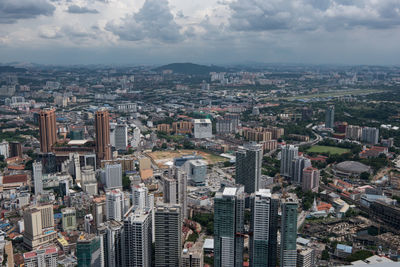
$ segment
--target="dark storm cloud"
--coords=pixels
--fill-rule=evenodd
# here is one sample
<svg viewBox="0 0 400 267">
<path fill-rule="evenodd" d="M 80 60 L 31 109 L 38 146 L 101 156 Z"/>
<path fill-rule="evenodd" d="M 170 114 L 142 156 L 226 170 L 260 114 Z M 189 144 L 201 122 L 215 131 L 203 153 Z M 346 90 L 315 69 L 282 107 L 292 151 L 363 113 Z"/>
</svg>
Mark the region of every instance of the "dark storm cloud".
<svg viewBox="0 0 400 267">
<path fill-rule="evenodd" d="M 383 0 L 379 1 L 363 0 L 301 0 L 297 1 L 275 0 L 263 1 L 265 0 L 237 0 L 226 5 L 233 11 L 229 20 L 232 30 L 243 31 L 265 31 L 284 30 L 296 32 L 306 31 L 310 31 L 318 29 L 326 29 L 330 31 L 345 29 L 351 29 L 357 27 L 363 27 L 373 29 L 386 29 L 395 27 L 400 25 L 400 0 Z"/>
<path fill-rule="evenodd" d="M 46 0 L 0 0 L 0 23 L 10 24 L 16 22 L 20 19 L 30 19 L 42 15 L 48 16 L 52 15 L 56 7 L 50 3 Z"/>
<path fill-rule="evenodd" d="M 73 5 L 69 6 L 67 11 L 68 13 L 77 14 L 83 14 L 88 13 L 95 14 L 100 13 L 95 9 L 91 9 L 87 7 L 81 7 L 77 5 Z"/>
<path fill-rule="evenodd" d="M 179 31 L 181 27 L 176 23 L 168 5 L 168 0 L 146 0 L 139 12 L 129 15 L 122 19 L 122 23 L 118 24 L 111 22 L 106 25 L 106 29 L 118 36 L 120 39 L 128 41 L 137 41 L 145 39 L 150 39 L 157 40 L 162 42 L 171 43 L 177 42 L 183 39 Z"/>
</svg>

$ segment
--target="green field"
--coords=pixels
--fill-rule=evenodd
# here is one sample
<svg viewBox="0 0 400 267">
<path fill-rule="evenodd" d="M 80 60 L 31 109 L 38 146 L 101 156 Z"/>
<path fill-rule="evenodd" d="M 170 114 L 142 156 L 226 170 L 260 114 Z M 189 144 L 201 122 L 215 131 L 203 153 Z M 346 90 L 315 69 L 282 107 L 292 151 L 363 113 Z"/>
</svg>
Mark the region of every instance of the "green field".
<svg viewBox="0 0 400 267">
<path fill-rule="evenodd" d="M 302 95 L 286 97 L 279 97 L 279 99 L 283 100 L 292 101 L 300 99 L 323 98 L 326 97 L 337 97 L 353 95 L 353 96 L 362 95 L 366 95 L 374 93 L 380 93 L 384 91 L 382 90 L 370 89 L 349 89 L 347 90 L 338 90 L 326 92 L 317 93 Z M 265 98 L 266 101 L 276 100 L 276 98 Z"/>
<path fill-rule="evenodd" d="M 321 153 L 338 154 L 338 155 L 343 154 L 349 152 L 350 150 L 348 149 L 336 147 L 326 146 L 320 146 L 316 145 L 318 146 L 312 146 L 309 150 L 308 148 L 307 152 L 317 153 Z"/>
</svg>

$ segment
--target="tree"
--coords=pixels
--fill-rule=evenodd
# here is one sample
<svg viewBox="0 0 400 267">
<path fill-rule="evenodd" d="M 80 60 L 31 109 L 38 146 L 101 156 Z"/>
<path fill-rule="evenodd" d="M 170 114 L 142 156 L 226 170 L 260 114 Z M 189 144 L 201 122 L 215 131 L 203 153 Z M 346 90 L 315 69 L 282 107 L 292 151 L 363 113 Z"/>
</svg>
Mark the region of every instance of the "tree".
<svg viewBox="0 0 400 267">
<path fill-rule="evenodd" d="M 131 182 L 128 176 L 124 175 L 122 179 L 123 189 L 126 190 L 130 190 Z"/>
<path fill-rule="evenodd" d="M 360 175 L 360 179 L 365 180 L 369 180 L 370 177 L 370 173 L 366 172 L 362 172 Z"/>
</svg>

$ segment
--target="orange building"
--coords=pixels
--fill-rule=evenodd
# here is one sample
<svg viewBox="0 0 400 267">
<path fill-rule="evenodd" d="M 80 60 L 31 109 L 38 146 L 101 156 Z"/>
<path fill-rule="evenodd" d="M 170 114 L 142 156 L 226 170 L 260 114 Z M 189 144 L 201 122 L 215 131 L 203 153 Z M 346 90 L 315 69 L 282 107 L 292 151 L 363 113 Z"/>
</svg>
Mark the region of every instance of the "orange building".
<svg viewBox="0 0 400 267">
<path fill-rule="evenodd" d="M 100 163 L 101 160 L 110 160 L 111 158 L 110 132 L 110 128 L 109 115 L 108 110 L 104 109 L 100 110 L 98 110 L 95 115 L 95 124 L 96 140 L 95 144 L 96 146 L 96 153 L 97 159 Z"/>
<path fill-rule="evenodd" d="M 39 124 L 40 144 L 41 152 L 46 153 L 51 152 L 52 150 L 52 146 L 56 143 L 57 139 L 56 130 L 56 120 L 55 109 L 44 109 L 39 112 Z"/>
</svg>

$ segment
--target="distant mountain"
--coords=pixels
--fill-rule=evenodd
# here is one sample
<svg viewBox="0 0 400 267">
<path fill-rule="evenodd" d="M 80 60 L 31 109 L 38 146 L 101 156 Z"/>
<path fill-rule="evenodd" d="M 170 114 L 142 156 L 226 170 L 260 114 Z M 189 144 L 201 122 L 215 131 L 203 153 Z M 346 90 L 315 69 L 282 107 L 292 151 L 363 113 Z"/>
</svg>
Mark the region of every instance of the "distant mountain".
<svg viewBox="0 0 400 267">
<path fill-rule="evenodd" d="M 0 66 L 0 73 L 7 72 L 25 72 L 28 71 L 24 68 L 16 68 L 12 66 Z"/>
<path fill-rule="evenodd" d="M 154 69 L 152 70 L 159 72 L 166 70 L 171 70 L 175 73 L 177 73 L 189 75 L 207 75 L 211 72 L 222 72 L 227 71 L 225 68 L 212 65 L 211 66 L 201 65 L 190 63 L 173 63 L 171 64 L 165 65 Z"/>
</svg>

